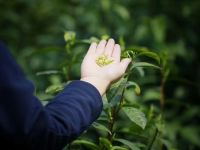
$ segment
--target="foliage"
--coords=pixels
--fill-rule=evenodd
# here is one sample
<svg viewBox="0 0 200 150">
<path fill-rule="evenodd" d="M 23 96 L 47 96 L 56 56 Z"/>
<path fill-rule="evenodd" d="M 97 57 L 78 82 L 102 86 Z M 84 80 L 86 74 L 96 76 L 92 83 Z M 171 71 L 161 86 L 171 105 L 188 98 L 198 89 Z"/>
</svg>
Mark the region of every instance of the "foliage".
<svg viewBox="0 0 200 150">
<path fill-rule="evenodd" d="M 133 0 L 66 0 L 52 1 L 46 0 L 17 0 L 13 1 L 0 1 L 0 28 L 1 26 L 0 38 L 7 43 L 17 60 L 31 79 L 36 83 L 36 94 L 42 101 L 45 104 L 60 90 L 71 80 L 75 80 L 80 78 L 80 64 L 89 44 L 100 39 L 106 39 L 110 36 L 118 40 L 123 50 L 122 57 L 132 57 L 133 61 L 123 79 L 114 84 L 104 98 L 104 110 L 98 120 L 93 124 L 91 128 L 78 139 L 68 146 L 69 149 L 114 149 L 123 150 L 127 149 L 178 150 L 192 150 L 199 149 L 200 130 L 199 127 L 199 92 L 200 87 L 199 50 L 200 46 L 199 29 L 200 21 L 199 11 L 200 1 L 194 0 L 165 0 L 161 1 L 155 0 L 143 0 L 139 1 Z"/>
</svg>

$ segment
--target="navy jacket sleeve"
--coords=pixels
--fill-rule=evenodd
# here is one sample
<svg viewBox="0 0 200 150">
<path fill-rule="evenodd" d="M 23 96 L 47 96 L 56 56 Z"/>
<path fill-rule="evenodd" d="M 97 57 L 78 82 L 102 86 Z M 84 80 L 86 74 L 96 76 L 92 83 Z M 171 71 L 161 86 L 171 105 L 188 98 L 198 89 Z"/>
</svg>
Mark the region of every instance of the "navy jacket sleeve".
<svg viewBox="0 0 200 150">
<path fill-rule="evenodd" d="M 84 81 L 73 81 L 59 94 L 49 103 L 44 107 L 34 94 L 34 86 L 25 76 L 8 51 L 2 43 L 0 43 L 0 145 L 6 144 L 6 147 L 12 146 L 21 149 L 25 147 L 25 149 L 50 150 L 60 150 L 68 143 L 76 138 L 85 130 L 90 126 L 93 121 L 95 121 L 100 114 L 102 109 L 102 102 L 100 94 L 94 86 Z"/>
</svg>

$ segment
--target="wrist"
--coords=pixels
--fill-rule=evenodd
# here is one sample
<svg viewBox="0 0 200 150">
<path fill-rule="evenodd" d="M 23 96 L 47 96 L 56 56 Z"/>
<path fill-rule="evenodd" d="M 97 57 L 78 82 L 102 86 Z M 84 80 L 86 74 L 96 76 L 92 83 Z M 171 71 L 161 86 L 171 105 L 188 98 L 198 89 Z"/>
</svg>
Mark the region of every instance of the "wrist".
<svg viewBox="0 0 200 150">
<path fill-rule="evenodd" d="M 83 77 L 79 80 L 87 82 L 91 84 L 96 87 L 99 92 L 101 96 L 105 93 L 107 89 L 110 84 L 110 81 L 107 81 L 107 80 L 96 77 Z"/>
</svg>

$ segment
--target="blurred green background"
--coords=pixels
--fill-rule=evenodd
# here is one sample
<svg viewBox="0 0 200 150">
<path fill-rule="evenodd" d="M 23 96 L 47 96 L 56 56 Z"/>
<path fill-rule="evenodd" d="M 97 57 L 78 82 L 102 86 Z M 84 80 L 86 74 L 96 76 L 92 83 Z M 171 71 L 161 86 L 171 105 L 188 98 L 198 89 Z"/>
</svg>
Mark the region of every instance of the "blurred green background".
<svg viewBox="0 0 200 150">
<path fill-rule="evenodd" d="M 200 50 L 200 0 L 101 0 L 6 0 L 0 0 L 0 39 L 7 45 L 30 79 L 33 80 L 36 86 L 36 93 L 42 98 L 46 87 L 52 83 L 58 82 L 55 76 L 37 76 L 36 73 L 45 70 L 56 70 L 64 63 L 67 56 L 63 55 L 65 50 L 64 31 L 75 31 L 78 38 L 84 39 L 92 37 L 100 37 L 106 34 L 112 37 L 117 41 L 123 37 L 126 44 L 130 46 L 135 45 L 149 48 L 158 53 L 167 55 L 167 65 L 170 70 L 169 75 L 164 86 L 164 91 L 166 116 L 165 116 L 167 136 L 173 146 L 170 146 L 182 150 L 192 150 L 200 147 L 200 132 L 199 128 L 200 110 Z M 154 91 L 154 87 L 159 85 L 161 81 L 161 75 L 155 72 L 154 75 L 146 78 L 138 79 L 144 90 L 142 96 L 147 96 L 151 99 L 152 94 L 148 95 L 149 90 Z M 72 71 L 67 79 L 78 79 L 80 76 L 79 68 L 83 55 L 80 56 L 76 64 L 74 63 Z M 87 49 L 87 45 L 80 50 L 80 47 L 76 48 L 84 54 Z"/>
</svg>

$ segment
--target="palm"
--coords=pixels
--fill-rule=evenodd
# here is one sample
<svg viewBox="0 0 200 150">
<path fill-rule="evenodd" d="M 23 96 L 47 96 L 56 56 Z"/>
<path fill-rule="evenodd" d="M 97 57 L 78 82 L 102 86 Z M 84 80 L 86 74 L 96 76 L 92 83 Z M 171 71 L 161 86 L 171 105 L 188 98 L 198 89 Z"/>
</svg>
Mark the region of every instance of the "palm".
<svg viewBox="0 0 200 150">
<path fill-rule="evenodd" d="M 81 73 L 82 77 L 98 77 L 98 79 L 100 79 L 107 80 L 111 82 L 121 77 L 125 71 L 130 61 L 131 60 L 125 59 L 125 60 L 120 62 L 120 58 L 121 50 L 119 45 L 114 43 L 114 40 L 110 39 L 106 45 L 106 40 L 102 40 L 98 45 L 98 47 L 95 43 L 91 44 L 91 45 L 83 61 L 81 69 Z M 114 61 L 110 64 L 105 66 L 100 67 L 100 66 L 96 64 L 96 59 L 103 54 L 107 55 L 109 59 L 113 60 Z"/>
<path fill-rule="evenodd" d="M 114 60 L 112 63 L 106 66 L 100 67 L 100 66 L 96 64 L 96 60 L 99 56 L 100 55 L 95 55 L 95 54 L 93 55 L 87 55 L 84 59 L 84 61 L 82 65 L 82 74 L 84 77 L 89 76 L 95 77 L 99 77 L 103 79 L 112 80 L 117 80 L 115 79 L 119 78 L 119 74 L 121 74 L 121 70 L 123 70 L 119 68 L 120 63 L 115 61 L 113 58 L 110 59 Z"/>
</svg>

